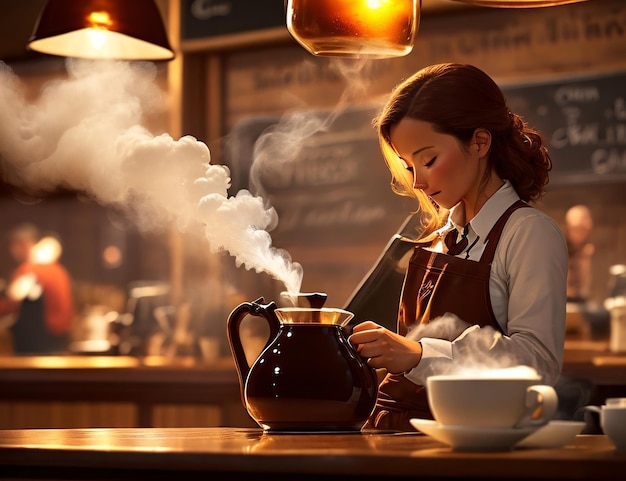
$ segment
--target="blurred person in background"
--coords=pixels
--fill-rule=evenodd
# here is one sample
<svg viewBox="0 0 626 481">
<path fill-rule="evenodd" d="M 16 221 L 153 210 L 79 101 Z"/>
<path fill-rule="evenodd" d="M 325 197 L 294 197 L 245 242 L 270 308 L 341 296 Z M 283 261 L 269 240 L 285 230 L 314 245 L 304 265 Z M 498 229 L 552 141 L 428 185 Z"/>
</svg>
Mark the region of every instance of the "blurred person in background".
<svg viewBox="0 0 626 481">
<path fill-rule="evenodd" d="M 18 265 L 8 282 L 3 297 L 0 297 L 0 322 L 3 327 L 8 327 L 12 340 L 12 350 L 14 354 L 22 355 L 33 354 L 61 354 L 67 349 L 73 324 L 75 310 L 71 279 L 66 269 L 58 262 L 63 248 L 58 240 L 51 236 L 41 237 L 37 227 L 29 223 L 23 223 L 14 227 L 8 234 L 8 246 L 11 255 Z"/>
<path fill-rule="evenodd" d="M 591 275 L 592 259 L 595 249 L 594 245 L 590 242 L 590 238 L 593 228 L 593 218 L 590 209 L 585 205 L 579 204 L 571 207 L 567 210 L 565 218 L 565 232 L 568 248 L 569 259 L 567 285 L 567 297 L 569 302 L 576 302 L 583 303 L 589 300 L 591 285 Z"/>
</svg>

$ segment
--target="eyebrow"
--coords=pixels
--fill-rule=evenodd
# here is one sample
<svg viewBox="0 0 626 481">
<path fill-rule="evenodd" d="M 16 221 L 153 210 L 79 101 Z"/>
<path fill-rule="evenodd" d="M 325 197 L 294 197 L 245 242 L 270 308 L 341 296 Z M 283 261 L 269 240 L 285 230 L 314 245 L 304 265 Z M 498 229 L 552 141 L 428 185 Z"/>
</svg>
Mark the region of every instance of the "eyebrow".
<svg viewBox="0 0 626 481">
<path fill-rule="evenodd" d="M 412 153 L 412 156 L 414 156 L 427 149 L 435 147 L 433 146 L 426 146 L 419 149 L 418 149 Z"/>
<path fill-rule="evenodd" d="M 399 153 L 395 147 L 390 141 L 388 145 L 389 145 L 397 157 L 402 160 L 406 162 L 406 158 L 405 160 Z M 426 146 L 418 149 L 411 154 L 412 157 L 427 149 L 432 148 L 434 148 L 434 146 Z"/>
</svg>

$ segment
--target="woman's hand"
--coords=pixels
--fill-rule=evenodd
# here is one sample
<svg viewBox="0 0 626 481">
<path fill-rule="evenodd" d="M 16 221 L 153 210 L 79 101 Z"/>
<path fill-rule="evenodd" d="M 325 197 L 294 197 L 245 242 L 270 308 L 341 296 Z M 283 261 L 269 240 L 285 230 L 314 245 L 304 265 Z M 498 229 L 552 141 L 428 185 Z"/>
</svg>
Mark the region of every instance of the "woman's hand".
<svg viewBox="0 0 626 481">
<path fill-rule="evenodd" d="M 407 371 L 417 366 L 421 358 L 422 350 L 419 342 L 410 340 L 383 327 L 371 321 L 365 321 L 353 327 L 353 333 L 348 339 L 361 356 L 368 359 L 368 365 L 374 368 L 384 368 L 392 374 L 399 374 Z"/>
</svg>

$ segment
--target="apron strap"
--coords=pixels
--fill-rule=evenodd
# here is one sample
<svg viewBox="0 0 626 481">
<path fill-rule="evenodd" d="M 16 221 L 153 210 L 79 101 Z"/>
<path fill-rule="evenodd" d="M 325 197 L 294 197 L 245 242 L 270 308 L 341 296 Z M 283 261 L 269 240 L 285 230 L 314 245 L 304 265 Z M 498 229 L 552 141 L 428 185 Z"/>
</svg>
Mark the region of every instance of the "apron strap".
<svg viewBox="0 0 626 481">
<path fill-rule="evenodd" d="M 512 213 L 519 208 L 530 207 L 527 203 L 521 200 L 517 200 L 503 213 L 494 226 L 493 226 L 486 239 L 486 246 L 481 257 L 479 262 L 484 263 L 491 264 L 494 258 L 496 249 L 505 225 Z"/>
</svg>

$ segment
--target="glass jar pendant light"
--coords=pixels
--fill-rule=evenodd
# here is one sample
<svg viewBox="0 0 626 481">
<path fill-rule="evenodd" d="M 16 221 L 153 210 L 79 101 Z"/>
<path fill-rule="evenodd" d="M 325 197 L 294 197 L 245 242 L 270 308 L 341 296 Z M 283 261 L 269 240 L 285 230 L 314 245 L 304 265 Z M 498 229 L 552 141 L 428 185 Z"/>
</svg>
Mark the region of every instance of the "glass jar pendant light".
<svg viewBox="0 0 626 481">
<path fill-rule="evenodd" d="M 313 55 L 324 56 L 385 58 L 403 56 L 411 52 L 419 25 L 421 9 L 421 0 L 288 0 L 286 17 L 288 30 L 294 39 Z"/>
</svg>

